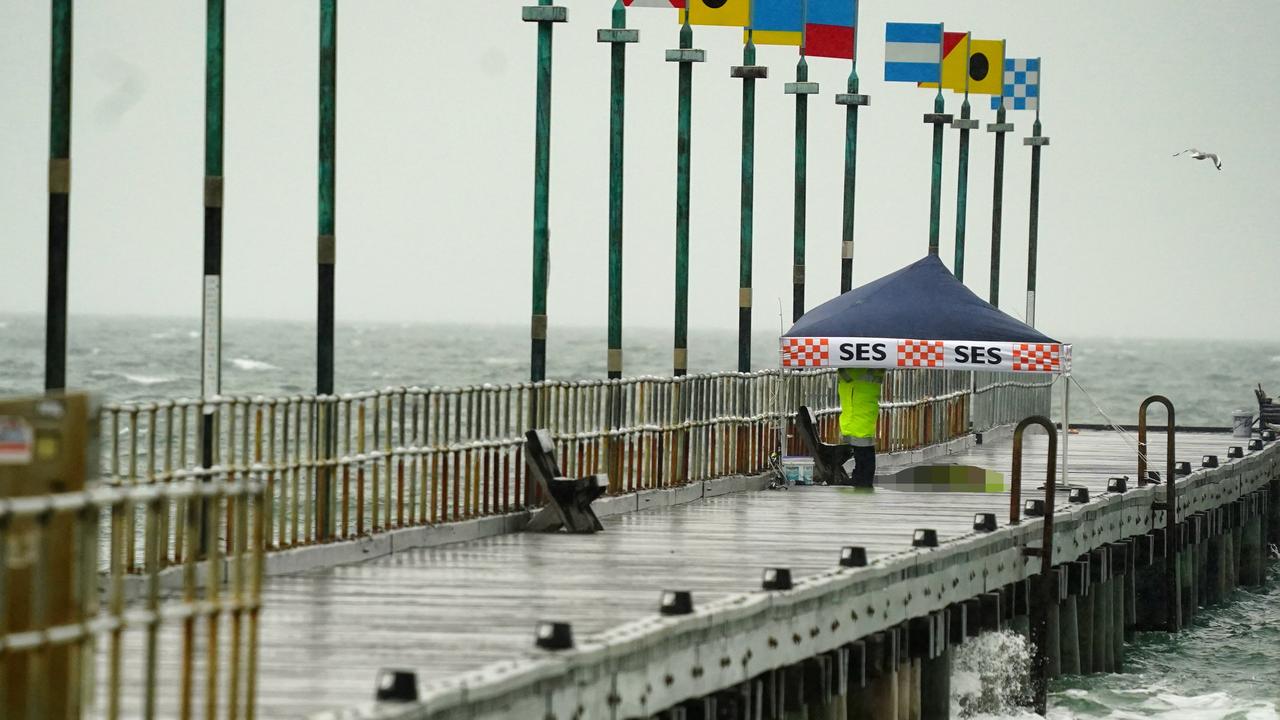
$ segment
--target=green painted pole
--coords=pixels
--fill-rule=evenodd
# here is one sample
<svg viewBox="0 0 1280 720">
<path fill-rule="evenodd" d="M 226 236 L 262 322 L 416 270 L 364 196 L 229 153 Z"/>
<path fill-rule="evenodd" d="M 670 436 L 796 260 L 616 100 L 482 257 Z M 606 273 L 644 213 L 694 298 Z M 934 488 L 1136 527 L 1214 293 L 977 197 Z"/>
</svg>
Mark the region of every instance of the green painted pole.
<svg viewBox="0 0 1280 720">
<path fill-rule="evenodd" d="M 977 126 L 977 121 L 970 118 L 971 108 L 967 93 L 961 107 L 961 117 L 954 122 L 960 133 L 957 188 L 957 201 L 955 239 L 955 257 L 953 271 L 957 279 L 963 282 L 964 275 L 965 241 L 967 206 L 967 197 L 970 131 Z"/>
<path fill-rule="evenodd" d="M 1038 116 L 1034 123 L 1032 136 L 1024 139 L 1024 143 L 1031 146 L 1032 157 L 1031 162 L 1029 228 L 1026 321 L 1029 325 L 1035 326 L 1036 271 L 1038 247 L 1038 221 L 1040 184 L 1041 148 L 1049 143 L 1049 138 L 1042 136 L 1042 127 Z"/>
<path fill-rule="evenodd" d="M 943 126 L 950 124 L 953 117 L 944 113 L 944 100 L 940 86 L 934 101 L 934 112 L 924 116 L 924 122 L 934 126 L 933 138 L 929 239 L 928 252 L 932 255 L 939 255 L 939 248 L 941 191 L 943 152 Z"/>
<path fill-rule="evenodd" d="M 317 308 L 317 374 L 316 391 L 318 395 L 331 395 L 334 391 L 334 308 L 336 257 L 335 222 L 337 0 L 321 0 L 320 15 L 319 88 L 319 158 L 317 268 L 318 289 Z M 322 463 L 318 468 L 315 501 L 317 538 L 322 541 L 330 539 L 332 523 L 330 481 L 327 464 Z M 323 460 L 333 456 L 336 425 L 332 420 L 332 405 L 323 404 L 320 416 L 319 432 L 322 438 Z"/>
<path fill-rule="evenodd" d="M 45 387 L 47 391 L 64 390 L 66 382 L 67 283 L 69 252 L 68 222 L 69 210 L 72 55 L 72 0 L 52 0 L 51 16 L 50 149 L 48 172 L 48 210 Z"/>
<path fill-rule="evenodd" d="M 841 294 L 852 289 L 853 275 L 856 180 L 858 113 L 858 107 L 869 104 L 868 96 L 859 94 L 859 80 L 854 59 L 848 80 L 847 93 L 836 94 L 836 104 L 846 105 L 846 122 L 842 238 L 841 261 Z"/>
<path fill-rule="evenodd" d="M 738 372 L 747 372 L 751 370 L 753 228 L 755 116 L 755 83 L 757 79 L 767 78 L 767 68 L 756 64 L 756 47 L 753 40 L 753 33 L 748 29 L 748 38 L 743 50 L 743 65 L 731 68 L 730 75 L 743 80 L 742 105 L 740 230 Z"/>
<path fill-rule="evenodd" d="M 679 63 L 678 86 L 678 111 L 675 292 L 673 367 L 673 376 L 687 375 L 688 277 L 691 120 L 691 93 L 692 63 L 705 61 L 705 52 L 692 47 L 693 34 L 686 15 L 679 34 L 679 49 L 666 51 L 666 61 Z"/>
<path fill-rule="evenodd" d="M 566 8 L 551 6 L 551 0 L 539 0 L 539 5 L 522 7 L 522 19 L 526 22 L 538 22 L 536 86 L 533 224 L 533 245 L 530 378 L 532 382 L 540 382 L 546 378 L 547 294 L 549 267 L 549 227 L 548 223 L 549 197 L 551 97 L 552 69 L 552 35 L 553 23 L 567 21 Z M 531 420 L 537 417 L 535 396 Z"/>
<path fill-rule="evenodd" d="M 807 97 L 818 92 L 818 83 L 808 82 L 808 68 L 802 44 L 800 58 L 796 67 L 796 82 L 786 84 L 785 93 L 795 95 L 795 139 L 793 213 L 793 322 L 798 320 L 804 313 L 805 297 L 805 273 L 807 189 Z"/>
<path fill-rule="evenodd" d="M 609 227 L 608 264 L 609 272 L 607 377 L 620 379 L 623 370 L 622 329 L 623 212 L 625 76 L 626 43 L 638 41 L 638 31 L 626 29 L 626 9 L 621 0 L 616 1 L 611 13 L 611 29 L 598 31 L 598 41 L 611 43 L 609 204 Z"/>
<path fill-rule="evenodd" d="M 993 306 L 999 307 L 999 293 L 1003 195 L 1005 140 L 1005 134 L 1014 130 L 1013 125 L 1006 122 L 1006 112 L 1002 97 L 995 124 L 988 124 L 988 131 L 995 134 L 995 141 L 991 258 L 989 301 Z"/>
<path fill-rule="evenodd" d="M 206 41 L 205 114 L 205 162 L 203 240 L 202 367 L 201 378 L 202 397 L 208 400 L 221 392 L 221 274 L 223 236 L 223 164 L 225 21 L 225 0 L 207 0 Z"/>
</svg>

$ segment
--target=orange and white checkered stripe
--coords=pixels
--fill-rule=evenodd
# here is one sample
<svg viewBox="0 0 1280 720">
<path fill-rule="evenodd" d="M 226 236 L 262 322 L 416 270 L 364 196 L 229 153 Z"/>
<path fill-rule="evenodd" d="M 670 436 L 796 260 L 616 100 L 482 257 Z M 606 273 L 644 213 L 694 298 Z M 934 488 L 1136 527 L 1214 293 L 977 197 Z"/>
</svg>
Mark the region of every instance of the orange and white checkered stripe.
<svg viewBox="0 0 1280 720">
<path fill-rule="evenodd" d="M 785 337 L 782 349 L 782 367 L 821 367 L 829 365 L 829 338 L 809 338 Z"/>
<path fill-rule="evenodd" d="M 897 344 L 897 367 L 917 367 L 940 368 L 944 366 L 945 354 L 944 341 L 902 340 Z"/>
<path fill-rule="evenodd" d="M 1013 370 L 1027 372 L 1058 372 L 1061 366 L 1061 346 L 1057 344 L 1040 344 L 1014 343 L 1013 348 Z"/>
</svg>

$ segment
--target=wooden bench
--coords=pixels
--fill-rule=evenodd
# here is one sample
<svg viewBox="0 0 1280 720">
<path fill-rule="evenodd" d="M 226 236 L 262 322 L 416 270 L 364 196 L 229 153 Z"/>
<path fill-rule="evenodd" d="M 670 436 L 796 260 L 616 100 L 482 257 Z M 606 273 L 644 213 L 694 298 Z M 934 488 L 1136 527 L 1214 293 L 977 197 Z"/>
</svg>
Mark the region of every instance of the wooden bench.
<svg viewBox="0 0 1280 720">
<path fill-rule="evenodd" d="M 814 461 L 814 484 L 842 485 L 851 484 L 851 479 L 843 465 L 854 455 L 852 446 L 841 444 L 837 445 L 823 442 L 818 434 L 815 417 L 807 406 L 801 406 L 798 411 L 796 421 L 797 429 L 803 443 Z"/>
<path fill-rule="evenodd" d="M 1280 427 L 1280 405 L 1276 404 L 1273 399 L 1267 396 L 1259 383 L 1255 391 L 1255 395 L 1257 399 L 1259 408 L 1257 421 L 1259 432 Z"/>
<path fill-rule="evenodd" d="M 544 429 L 527 431 L 525 443 L 525 456 L 527 468 L 542 490 L 548 502 L 531 519 L 525 530 L 536 532 L 554 532 L 562 529 L 572 533 L 592 533 L 604 529 L 590 504 L 607 490 L 608 485 L 607 476 L 599 474 L 573 479 L 563 476 L 556 461 L 554 444 L 548 431 Z"/>
</svg>

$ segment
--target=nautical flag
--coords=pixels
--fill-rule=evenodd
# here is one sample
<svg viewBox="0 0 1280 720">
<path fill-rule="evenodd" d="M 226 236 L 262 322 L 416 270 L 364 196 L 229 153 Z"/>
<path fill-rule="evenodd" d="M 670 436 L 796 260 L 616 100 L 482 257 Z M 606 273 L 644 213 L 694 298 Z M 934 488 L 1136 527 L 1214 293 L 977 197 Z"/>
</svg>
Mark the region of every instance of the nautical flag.
<svg viewBox="0 0 1280 720">
<path fill-rule="evenodd" d="M 624 7 L 642 7 L 665 8 L 670 9 L 674 8 L 683 9 L 685 6 L 685 0 L 623 0 Z"/>
<path fill-rule="evenodd" d="M 856 18 L 856 0 L 807 0 L 807 6 L 804 44 L 806 54 L 810 56 L 852 59 L 854 55 L 854 29 Z"/>
<path fill-rule="evenodd" d="M 941 53 L 943 37 L 943 25 L 939 23 L 886 23 L 885 80 L 891 82 L 939 82 Z"/>
<path fill-rule="evenodd" d="M 1002 97 L 991 98 L 991 109 L 998 109 L 1003 101 L 1005 108 L 1015 110 L 1038 110 L 1040 70 L 1040 58 L 1019 59 L 1007 58 L 1004 62 L 1004 84 Z"/>
<path fill-rule="evenodd" d="M 804 9 L 802 5 L 803 0 L 753 0 L 750 11 L 751 17 L 750 27 L 753 32 L 753 41 L 758 44 L 800 46 L 802 38 L 803 20 Z"/>
<path fill-rule="evenodd" d="M 974 94 L 1001 95 L 1003 77 L 999 69 L 1003 66 L 1004 40 L 992 40 L 972 39 L 968 32 L 945 32 L 944 36 L 943 49 L 944 54 L 941 71 L 942 87 L 961 93 L 966 92 L 966 64 L 968 69 L 968 92 Z M 937 83 L 920 83 L 920 87 L 937 87 Z"/>
<path fill-rule="evenodd" d="M 690 25 L 712 25 L 746 27 L 750 22 L 750 0 L 685 0 L 686 9 L 679 15 L 682 22 L 687 13 Z"/>
</svg>

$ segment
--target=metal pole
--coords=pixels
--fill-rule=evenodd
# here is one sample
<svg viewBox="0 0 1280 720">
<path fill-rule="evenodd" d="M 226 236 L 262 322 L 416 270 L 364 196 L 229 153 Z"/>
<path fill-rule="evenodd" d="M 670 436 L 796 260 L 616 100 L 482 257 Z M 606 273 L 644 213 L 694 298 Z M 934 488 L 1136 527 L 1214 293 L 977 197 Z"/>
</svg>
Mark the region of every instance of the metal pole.
<svg viewBox="0 0 1280 720">
<path fill-rule="evenodd" d="M 1035 322 L 1036 269 L 1038 246 L 1038 224 L 1041 148 L 1049 144 L 1049 138 L 1042 135 L 1040 112 L 1042 101 L 1043 59 L 1037 58 L 1037 84 L 1040 90 L 1036 99 L 1036 118 L 1034 122 L 1032 136 L 1024 139 L 1024 144 L 1032 148 L 1030 191 L 1029 233 L 1026 320 L 1028 324 L 1034 326 Z"/>
<path fill-rule="evenodd" d="M 807 95 L 818 93 L 818 83 L 808 81 L 808 69 L 802 41 L 800 58 L 796 67 L 796 81 L 785 85 L 784 93 L 795 95 L 795 140 L 793 214 L 793 321 L 798 320 L 804 313 L 805 277 L 805 256 L 807 153 Z"/>
<path fill-rule="evenodd" d="M 539 5 L 522 7 L 522 21 L 538 23 L 536 87 L 533 228 L 533 247 L 530 380 L 534 383 L 545 379 L 547 324 L 547 290 L 549 270 L 549 236 L 548 219 L 549 197 L 552 56 L 552 35 L 553 23 L 567 21 L 567 8 L 551 6 L 551 0 L 539 0 Z M 535 392 L 531 407 L 532 417 L 536 418 L 537 397 Z"/>
<path fill-rule="evenodd" d="M 1071 379 L 1069 375 L 1061 375 L 1064 384 L 1063 391 L 1063 420 L 1062 425 L 1063 429 L 1061 482 L 1062 488 L 1069 488 L 1068 451 L 1068 446 L 1070 433 L 1069 392 Z"/>
<path fill-rule="evenodd" d="M 1005 134 L 1014 130 L 1014 125 L 1006 122 L 1006 112 L 1003 96 L 997 111 L 996 123 L 988 124 L 987 131 L 995 134 L 992 231 L 989 301 L 991 305 L 999 307 L 1000 264 L 1002 219 L 1005 140 Z"/>
<path fill-rule="evenodd" d="M 835 102 L 846 107 L 845 161 L 841 259 L 841 293 L 848 292 L 852 287 L 853 271 L 857 144 L 858 107 L 869 104 L 868 96 L 859 94 L 859 81 L 856 66 L 858 24 L 857 19 L 858 3 L 853 0 L 855 17 L 854 24 L 854 42 L 853 55 L 846 93 L 836 94 Z"/>
<path fill-rule="evenodd" d="M 224 61 L 225 0 L 208 0 L 206 28 L 205 166 L 204 189 L 202 347 L 201 397 L 208 400 L 221 392 L 221 283 L 223 196 Z"/>
<path fill-rule="evenodd" d="M 622 333 L 623 198 L 625 75 L 626 43 L 638 42 L 638 31 L 626 29 L 626 10 L 621 0 L 616 0 L 611 15 L 611 28 L 598 30 L 597 41 L 611 43 L 609 199 L 609 237 L 608 264 L 609 272 L 607 377 L 620 379 L 623 368 Z"/>
<path fill-rule="evenodd" d="M 319 109 L 320 121 L 319 144 L 318 234 L 317 366 L 316 391 L 318 395 L 332 395 L 334 388 L 334 303 L 336 251 L 335 227 L 336 125 L 336 66 L 337 0 L 320 0 Z M 317 538 L 323 541 L 329 539 L 329 482 L 327 461 L 333 454 L 331 404 L 322 403 L 319 430 L 322 436 L 323 458 L 318 468 L 315 500 Z"/>
<path fill-rule="evenodd" d="M 691 112 L 691 93 L 692 63 L 705 61 L 705 52 L 692 48 L 692 31 L 686 10 L 680 33 L 679 49 L 666 51 L 666 61 L 679 63 L 676 225 L 675 304 L 673 364 L 673 376 L 684 376 L 687 372 L 688 275 Z"/>
<path fill-rule="evenodd" d="M 743 80 L 742 109 L 740 224 L 740 255 L 738 365 L 738 372 L 749 372 L 751 367 L 753 219 L 754 187 L 755 88 L 755 80 L 767 78 L 767 68 L 755 65 L 756 51 L 752 31 L 748 29 L 747 40 L 743 50 L 743 65 L 731 68 L 730 76 Z"/>
<path fill-rule="evenodd" d="M 1038 220 L 1040 177 L 1040 164 L 1041 148 L 1049 143 L 1049 138 L 1041 136 L 1042 127 L 1038 116 L 1034 123 L 1032 136 L 1024 139 L 1024 144 L 1031 146 L 1032 150 L 1030 189 L 1029 235 L 1027 282 L 1026 322 L 1030 325 L 1035 326 L 1036 269 L 1038 246 Z"/>
<path fill-rule="evenodd" d="M 68 226 L 70 179 L 71 84 L 72 76 L 72 0 L 52 0 L 51 16 L 50 149 L 48 172 L 48 218 L 45 374 L 45 389 L 51 391 L 65 389 L 68 249 Z"/>
<path fill-rule="evenodd" d="M 924 122 L 934 126 L 933 139 L 929 238 L 928 254 L 939 255 L 940 214 L 943 142 L 943 126 L 951 123 L 953 116 L 944 113 L 944 99 L 940 85 L 934 103 L 934 112 L 924 116 Z"/>
<path fill-rule="evenodd" d="M 963 281 L 966 221 L 967 207 L 967 190 L 969 155 L 969 132 L 978 126 L 978 121 L 970 119 L 969 84 L 969 64 L 971 60 L 971 33 L 966 33 L 965 94 L 961 109 L 961 117 L 953 122 L 953 127 L 960 130 L 957 188 L 957 203 L 955 237 L 955 257 L 953 271 L 957 279 Z"/>
</svg>

